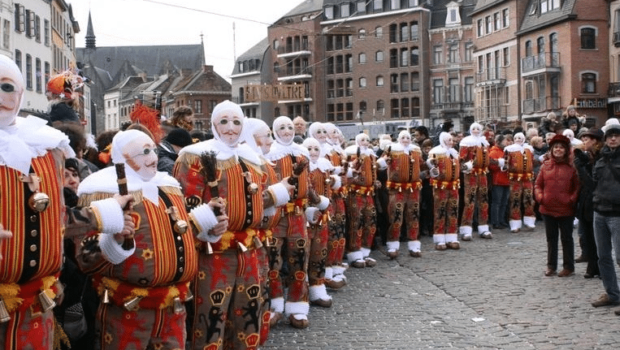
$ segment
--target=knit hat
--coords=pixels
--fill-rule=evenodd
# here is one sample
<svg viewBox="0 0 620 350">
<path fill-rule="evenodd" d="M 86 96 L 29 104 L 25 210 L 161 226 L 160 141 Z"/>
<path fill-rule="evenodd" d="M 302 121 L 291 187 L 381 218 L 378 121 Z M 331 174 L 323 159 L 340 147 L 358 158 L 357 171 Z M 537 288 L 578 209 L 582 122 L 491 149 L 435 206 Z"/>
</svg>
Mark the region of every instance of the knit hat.
<svg viewBox="0 0 620 350">
<path fill-rule="evenodd" d="M 565 136 L 560 134 L 556 134 L 550 141 L 549 143 L 549 147 L 552 148 L 554 144 L 559 142 L 563 144 L 567 148 L 565 149 L 570 149 L 570 145 L 571 145 L 569 138 Z"/>
<path fill-rule="evenodd" d="M 172 145 L 181 147 L 185 147 L 192 144 L 193 142 L 192 138 L 187 130 L 182 128 L 176 128 L 171 130 L 167 137 L 166 136 L 166 141 Z"/>
<path fill-rule="evenodd" d="M 605 127 L 604 125 L 602 129 L 604 133 L 605 138 L 611 134 L 620 134 L 620 121 L 616 118 L 611 118 L 606 121 Z"/>
</svg>

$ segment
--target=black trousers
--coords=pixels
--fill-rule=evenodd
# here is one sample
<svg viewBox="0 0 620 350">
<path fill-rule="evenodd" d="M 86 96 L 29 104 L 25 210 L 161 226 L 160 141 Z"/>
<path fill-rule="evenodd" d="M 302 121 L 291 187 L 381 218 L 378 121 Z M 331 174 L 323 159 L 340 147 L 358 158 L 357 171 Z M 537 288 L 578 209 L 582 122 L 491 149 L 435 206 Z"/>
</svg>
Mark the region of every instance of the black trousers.
<svg viewBox="0 0 620 350">
<path fill-rule="evenodd" d="M 548 250 L 547 261 L 547 267 L 553 270 L 557 270 L 558 250 L 558 238 L 560 238 L 562 243 L 563 257 L 563 268 L 569 270 L 574 271 L 574 241 L 572 235 L 574 216 L 560 217 L 555 217 L 543 214 L 546 232 Z"/>
</svg>

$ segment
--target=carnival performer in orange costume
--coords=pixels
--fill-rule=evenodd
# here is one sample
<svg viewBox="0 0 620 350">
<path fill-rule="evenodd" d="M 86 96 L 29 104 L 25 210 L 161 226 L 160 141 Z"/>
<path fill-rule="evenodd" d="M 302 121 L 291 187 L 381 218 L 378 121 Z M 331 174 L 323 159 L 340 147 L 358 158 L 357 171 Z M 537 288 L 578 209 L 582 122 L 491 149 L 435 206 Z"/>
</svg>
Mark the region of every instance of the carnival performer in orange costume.
<svg viewBox="0 0 620 350">
<path fill-rule="evenodd" d="M 347 178 L 346 173 L 348 166 L 346 166 L 346 157 L 339 141 L 340 134 L 338 129 L 331 123 L 322 123 L 314 122 L 309 129 L 309 136 L 315 138 L 320 144 L 320 155 L 332 163 L 332 174 L 339 177 L 338 183 L 342 184 L 336 189 L 331 189 L 330 206 L 329 211 L 330 215 L 330 219 L 327 224 L 329 231 L 328 253 L 325 263 L 325 285 L 332 289 L 340 289 L 346 285 L 346 279 L 344 272 L 348 266 L 343 264 L 346 242 L 346 213 L 345 200 L 347 192 L 346 183 Z"/>
<path fill-rule="evenodd" d="M 124 217 L 120 208 L 127 203 L 129 197 L 94 202 L 91 207 L 68 213 L 64 203 L 63 188 L 64 157 L 74 157 L 67 136 L 47 126 L 45 120 L 31 116 L 24 118 L 17 117 L 24 92 L 24 82 L 19 68 L 6 56 L 0 55 L 0 179 L 0 272 L 0 348 L 9 350 L 28 349 L 52 350 L 54 342 L 54 316 L 52 310 L 55 305 L 55 299 L 61 299 L 62 287 L 58 280 L 63 260 L 63 239 L 65 234 L 80 234 L 83 230 L 100 228 L 107 233 L 131 234 L 134 226 Z M 116 212 L 110 215 L 103 207 L 116 208 Z"/>
<path fill-rule="evenodd" d="M 434 230 L 433 239 L 436 250 L 455 249 L 460 249 L 457 232 L 458 224 L 459 184 L 459 172 L 460 168 L 458 152 L 453 147 L 453 141 L 452 137 L 449 133 L 443 132 L 439 135 L 440 145 L 430 150 L 427 162 L 430 169 L 431 183 L 433 189 L 434 205 Z"/>
<path fill-rule="evenodd" d="M 269 295 L 270 286 L 269 281 L 269 272 L 277 259 L 270 260 L 270 257 L 277 252 L 277 248 L 271 246 L 272 234 L 272 230 L 278 223 L 281 217 L 283 208 L 272 206 L 264 210 L 264 217 L 259 227 L 258 234 L 263 248 L 258 247 L 257 250 L 260 272 L 259 276 L 262 291 L 262 295 L 260 345 L 264 344 L 267 339 L 270 330 L 271 310 L 271 301 Z M 269 127 L 263 120 L 254 118 L 246 118 L 243 136 L 246 143 L 259 154 L 263 162 L 263 168 L 267 175 L 267 185 L 278 183 L 278 178 L 274 168 L 274 164 L 267 160 L 264 155 L 269 153 L 273 140 L 272 133 Z M 295 188 L 291 184 L 285 183 L 290 192 Z"/>
<path fill-rule="evenodd" d="M 266 187 L 267 176 L 258 153 L 242 142 L 241 134 L 244 127 L 245 118 L 240 107 L 231 101 L 223 101 L 214 108 L 211 119 L 214 139 L 185 147 L 181 151 L 173 172 L 184 190 L 186 204 L 193 206 L 218 198 L 226 204 L 224 213 L 227 218 L 226 232 L 218 238 L 209 232 L 199 245 L 198 273 L 195 282 L 195 313 L 193 326 L 192 349 L 220 349 L 224 348 L 247 349 L 256 349 L 260 342 L 260 326 L 262 298 L 260 283 L 259 249 L 260 245 L 259 227 L 263 221 L 265 208 L 286 203 L 288 191 L 285 185 L 279 183 Z"/>
<path fill-rule="evenodd" d="M 351 158 L 352 177 L 348 178 L 349 192 L 347 207 L 348 218 L 347 237 L 347 257 L 351 265 L 357 268 L 372 267 L 376 266 L 376 260 L 369 256 L 376 231 L 376 210 L 374 202 L 374 195 L 375 187 L 380 185 L 377 179 L 377 157 L 369 146 L 370 142 L 368 135 L 363 133 L 356 136 L 356 144 L 345 149 L 348 158 Z M 381 160 L 381 167 L 387 167 L 385 161 Z"/>
<path fill-rule="evenodd" d="M 489 213 L 487 176 L 489 164 L 489 144 L 482 132 L 482 126 L 478 123 L 473 123 L 470 127 L 470 135 L 466 137 L 460 142 L 459 153 L 463 173 L 464 201 L 464 206 L 461 218 L 461 225 L 459 229 L 463 240 L 468 241 L 472 239 L 472 234 L 473 230 L 472 226 L 475 210 L 477 207 L 478 225 L 478 232 L 481 238 L 492 238 L 492 234 L 489 229 L 488 220 Z"/>
<path fill-rule="evenodd" d="M 534 158 L 532 146 L 525 144 L 525 137 L 523 133 L 517 133 L 514 137 L 514 144 L 506 147 L 504 151 L 510 184 L 510 197 L 509 201 L 510 209 L 510 218 L 509 223 L 511 232 L 515 233 L 520 231 L 522 224 L 522 219 L 526 229 L 532 231 L 535 227 L 535 221 L 533 189 L 533 166 Z M 523 217 L 521 209 L 523 205 Z"/>
<path fill-rule="evenodd" d="M 329 237 L 329 223 L 334 214 L 334 210 L 331 202 L 327 209 L 321 210 L 316 207 L 308 207 L 306 210 L 306 215 L 309 225 L 308 234 L 311 244 L 308 272 L 309 280 L 309 297 L 311 305 L 315 305 L 323 307 L 331 307 L 332 303 L 332 298 L 326 292 L 325 278 L 326 264 L 329 254 L 328 243 L 330 242 Z M 341 185 L 340 178 L 332 174 L 333 170 L 333 166 L 322 154 L 320 143 L 317 139 L 310 137 L 304 140 L 303 146 L 308 149 L 310 158 L 310 171 L 309 175 L 312 188 L 315 192 L 327 198 L 332 198 L 332 190 L 337 190 Z"/>
<path fill-rule="evenodd" d="M 399 132 L 398 143 L 389 146 L 384 154 L 388 167 L 388 178 L 386 185 L 389 191 L 388 214 L 390 221 L 387 240 L 388 255 L 393 259 L 398 256 L 400 247 L 400 235 L 403 222 L 405 222 L 407 228 L 408 246 L 409 253 L 413 257 L 421 257 L 421 244 L 418 238 L 419 231 L 420 193 L 422 186 L 420 175 L 420 169 L 422 162 L 421 148 L 411 143 L 411 134 L 406 130 Z"/>
<path fill-rule="evenodd" d="M 278 250 L 272 255 L 275 262 L 269 273 L 273 311 L 272 320 L 278 321 L 284 311 L 287 316 L 291 325 L 296 328 L 306 328 L 309 324 L 307 318 L 309 311 L 309 288 L 307 275 L 310 250 L 310 241 L 308 237 L 305 209 L 310 205 L 316 206 L 321 210 L 326 210 L 330 202 L 327 198 L 317 195 L 310 189 L 309 170 L 298 165 L 309 162 L 309 155 L 307 149 L 293 142 L 294 132 L 294 125 L 290 118 L 282 116 L 275 119 L 273 123 L 273 130 L 276 141 L 266 157 L 275 164 L 276 173 L 283 177 L 292 177 L 295 188 L 289 201 L 283 209 L 283 215 L 278 224 L 273 230 L 272 246 Z M 284 300 L 284 286 L 280 273 L 285 257 L 289 267 L 289 276 L 286 282 L 288 289 L 286 304 Z M 293 173 L 294 168 L 303 169 L 297 174 Z M 286 243 L 286 250 L 281 249 Z"/>
<path fill-rule="evenodd" d="M 185 325 L 186 321 L 185 302 L 191 300 L 190 284 L 198 270 L 198 261 L 195 246 L 195 234 L 200 238 L 207 234 L 207 228 L 216 227 L 218 221 L 208 204 L 195 208 L 189 215 L 185 209 L 184 199 L 179 182 L 164 172 L 157 172 L 157 146 L 150 136 L 138 130 L 130 130 L 117 133 L 112 142 L 112 161 L 116 164 L 125 163 L 126 180 L 118 179 L 115 167 L 108 167 L 87 177 L 80 185 L 78 191 L 79 201 L 78 206 L 88 205 L 94 200 L 111 197 L 119 191 L 117 181 L 126 181 L 129 194 L 133 197 L 133 206 L 127 210 L 135 225 L 134 240 L 128 245 L 123 241 L 118 242 L 107 235 L 99 235 L 96 231 L 84 238 L 77 262 L 86 273 L 92 273 L 94 286 L 101 299 L 97 320 L 101 349 L 150 348 L 174 349 L 184 347 L 186 338 Z M 220 234 L 224 232 L 225 220 L 218 228 Z"/>
</svg>

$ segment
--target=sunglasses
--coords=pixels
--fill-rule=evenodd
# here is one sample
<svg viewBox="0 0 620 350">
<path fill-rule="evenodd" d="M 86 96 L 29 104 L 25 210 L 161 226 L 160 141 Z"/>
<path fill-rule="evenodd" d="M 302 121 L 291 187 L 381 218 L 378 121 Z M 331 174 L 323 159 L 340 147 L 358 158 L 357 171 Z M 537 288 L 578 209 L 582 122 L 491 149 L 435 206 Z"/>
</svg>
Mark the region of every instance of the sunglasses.
<svg viewBox="0 0 620 350">
<path fill-rule="evenodd" d="M 16 89 L 15 85 L 8 83 L 3 83 L 1 84 L 0 85 L 0 90 L 7 93 L 11 93 L 16 91 Z"/>
</svg>

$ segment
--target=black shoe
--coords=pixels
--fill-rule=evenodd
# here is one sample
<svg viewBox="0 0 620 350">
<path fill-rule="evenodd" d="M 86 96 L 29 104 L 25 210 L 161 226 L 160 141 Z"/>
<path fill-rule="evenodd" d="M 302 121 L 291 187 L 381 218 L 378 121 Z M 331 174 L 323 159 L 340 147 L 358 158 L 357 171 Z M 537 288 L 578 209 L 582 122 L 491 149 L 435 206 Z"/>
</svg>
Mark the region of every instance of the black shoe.
<svg viewBox="0 0 620 350">
<path fill-rule="evenodd" d="M 493 225 L 492 228 L 494 229 L 498 229 L 500 230 L 505 229 L 508 227 L 503 225 L 499 224 L 501 225 Z"/>
<path fill-rule="evenodd" d="M 598 272 L 586 272 L 583 277 L 586 279 L 591 279 L 595 277 L 600 276 L 600 273 Z"/>
<path fill-rule="evenodd" d="M 575 263 L 580 263 L 587 262 L 588 260 L 588 258 L 583 255 L 580 255 L 579 257 L 575 259 Z"/>
</svg>

